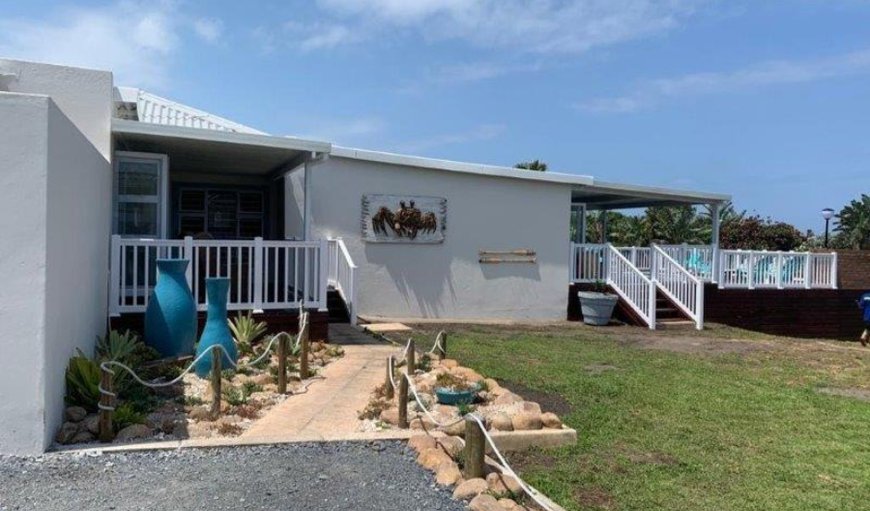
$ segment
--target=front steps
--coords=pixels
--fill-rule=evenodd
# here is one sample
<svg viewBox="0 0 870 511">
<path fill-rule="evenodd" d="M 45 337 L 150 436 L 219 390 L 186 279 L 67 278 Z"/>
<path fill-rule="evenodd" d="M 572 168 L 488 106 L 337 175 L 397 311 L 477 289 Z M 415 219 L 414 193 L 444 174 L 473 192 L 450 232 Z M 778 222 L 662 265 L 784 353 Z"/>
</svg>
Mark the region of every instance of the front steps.
<svg viewBox="0 0 870 511">
<path fill-rule="evenodd" d="M 680 310 L 659 290 L 657 290 L 656 301 L 656 329 L 695 329 L 695 322 L 688 318 L 688 316 Z"/>
<path fill-rule="evenodd" d="M 333 324 L 346 323 L 350 323 L 349 313 L 345 303 L 338 291 L 332 288 L 329 288 L 327 294 L 328 323 Z"/>
</svg>

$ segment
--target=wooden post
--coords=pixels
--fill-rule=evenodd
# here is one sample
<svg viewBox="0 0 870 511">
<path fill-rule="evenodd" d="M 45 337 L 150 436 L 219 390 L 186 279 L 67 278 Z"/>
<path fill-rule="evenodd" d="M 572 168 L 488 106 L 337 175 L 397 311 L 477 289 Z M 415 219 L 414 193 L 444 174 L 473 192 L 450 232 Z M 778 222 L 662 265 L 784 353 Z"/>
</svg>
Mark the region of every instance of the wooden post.
<svg viewBox="0 0 870 511">
<path fill-rule="evenodd" d="M 387 360 L 387 364 L 385 378 L 386 398 L 390 400 L 394 398 L 395 394 L 392 381 L 393 373 L 392 375 L 394 364 L 395 366 L 394 357 L 390 355 Z"/>
<path fill-rule="evenodd" d="M 217 418 L 220 413 L 222 391 L 221 390 L 222 383 L 221 378 L 222 352 L 219 344 L 212 347 L 211 381 L 212 399 L 210 414 L 213 419 Z"/>
<path fill-rule="evenodd" d="M 113 410 L 101 408 L 99 418 L 99 438 L 101 442 L 110 442 L 114 439 L 114 434 L 112 418 Z M 101 380 L 100 387 L 109 393 L 113 392 L 112 383 L 112 374 L 109 370 L 101 368 Z M 110 408 L 114 407 L 115 401 L 111 395 L 101 393 L 100 400 L 100 404 L 104 407 Z"/>
<path fill-rule="evenodd" d="M 278 382 L 277 380 L 278 392 L 281 394 L 285 394 L 287 390 L 287 372 L 286 368 L 287 350 L 287 337 L 284 333 L 279 334 L 280 338 L 278 342 Z"/>
<path fill-rule="evenodd" d="M 300 379 L 307 379 L 309 376 L 309 336 L 310 328 L 308 314 L 307 312 L 303 312 L 304 318 L 304 322 L 301 326 L 300 337 L 300 363 L 299 367 Z"/>
<path fill-rule="evenodd" d="M 398 426 L 402 429 L 406 429 L 409 427 L 408 416 L 408 381 L 404 375 L 400 375 L 398 402 L 398 411 L 399 415 L 398 420 Z"/>
<path fill-rule="evenodd" d="M 415 374 L 416 367 L 416 363 L 415 358 L 416 357 L 415 342 L 413 339 L 409 339 L 408 351 L 406 356 L 407 366 L 407 374 L 411 376 Z"/>
<path fill-rule="evenodd" d="M 447 333 L 442 331 L 441 336 L 441 342 L 439 346 L 440 356 L 442 359 L 447 358 Z"/>
<path fill-rule="evenodd" d="M 485 452 L 485 444 L 486 440 L 478 422 L 470 416 L 466 416 L 465 421 L 465 448 L 464 452 L 465 458 L 464 475 L 466 479 L 479 478 L 485 477 L 485 464 L 484 460 Z"/>
</svg>

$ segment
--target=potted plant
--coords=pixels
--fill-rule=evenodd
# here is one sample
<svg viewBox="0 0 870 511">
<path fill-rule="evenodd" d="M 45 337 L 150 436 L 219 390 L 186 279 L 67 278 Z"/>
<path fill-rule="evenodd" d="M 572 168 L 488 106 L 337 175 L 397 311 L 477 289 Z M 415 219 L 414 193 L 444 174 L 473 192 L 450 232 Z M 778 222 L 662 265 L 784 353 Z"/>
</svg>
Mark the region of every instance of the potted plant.
<svg viewBox="0 0 870 511">
<path fill-rule="evenodd" d="M 446 405 L 450 405 L 469 404 L 473 402 L 477 393 L 480 389 L 479 385 L 475 383 L 469 383 L 455 376 L 448 373 L 442 373 L 437 376 L 435 388 L 435 392 L 438 403 Z"/>
<path fill-rule="evenodd" d="M 591 325 L 596 325 L 600 326 L 609 324 L 614 309 L 618 301 L 618 296 L 607 292 L 607 287 L 603 281 L 598 280 L 595 283 L 592 291 L 580 291 L 578 294 L 581 306 L 581 311 L 584 323 Z"/>
</svg>

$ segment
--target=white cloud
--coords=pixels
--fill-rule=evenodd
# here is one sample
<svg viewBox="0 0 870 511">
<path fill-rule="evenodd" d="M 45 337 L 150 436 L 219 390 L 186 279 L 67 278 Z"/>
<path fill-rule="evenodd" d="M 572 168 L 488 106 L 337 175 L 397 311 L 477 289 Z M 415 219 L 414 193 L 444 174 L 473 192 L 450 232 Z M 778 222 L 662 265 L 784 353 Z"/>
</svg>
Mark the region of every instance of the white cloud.
<svg viewBox="0 0 870 511">
<path fill-rule="evenodd" d="M 205 41 L 212 44 L 218 42 L 223 32 L 224 25 L 222 20 L 215 18 L 202 18 L 194 20 L 193 27 L 197 35 Z"/>
<path fill-rule="evenodd" d="M 177 29 L 174 5 L 168 2 L 137 3 L 121 2 L 101 8 L 75 8 L 58 11 L 47 19 L 22 19 L 8 18 L 0 19 L 0 55 L 21 59 L 109 70 L 115 72 L 116 82 L 160 89 L 168 82 L 169 58 L 178 45 Z"/>
<path fill-rule="evenodd" d="M 622 113 L 632 112 L 654 106 L 662 101 L 673 98 L 726 93 L 769 86 L 809 82 L 845 76 L 870 73 L 870 49 L 866 49 L 820 59 L 797 61 L 772 61 L 729 72 L 710 72 L 689 74 L 676 77 L 652 80 L 641 84 L 626 95 L 593 99 L 579 103 L 575 106 L 581 110 L 593 112 Z"/>
<path fill-rule="evenodd" d="M 349 23 L 354 22 L 364 31 L 386 30 L 395 27 L 414 29 L 431 41 L 455 39 L 464 40 L 484 48 L 511 48 L 519 51 L 552 54 L 580 53 L 597 46 L 604 46 L 655 34 L 677 27 L 681 20 L 692 14 L 698 5 L 709 3 L 710 0 L 573 0 L 567 1 L 549 0 L 319 0 L 318 4 L 325 11 Z"/>
<path fill-rule="evenodd" d="M 413 153 L 425 151 L 438 147 L 461 144 L 478 141 L 483 141 L 495 139 L 501 135 L 506 131 L 507 127 L 502 124 L 481 124 L 462 132 L 442 134 L 423 139 L 401 144 L 401 150 Z"/>
</svg>

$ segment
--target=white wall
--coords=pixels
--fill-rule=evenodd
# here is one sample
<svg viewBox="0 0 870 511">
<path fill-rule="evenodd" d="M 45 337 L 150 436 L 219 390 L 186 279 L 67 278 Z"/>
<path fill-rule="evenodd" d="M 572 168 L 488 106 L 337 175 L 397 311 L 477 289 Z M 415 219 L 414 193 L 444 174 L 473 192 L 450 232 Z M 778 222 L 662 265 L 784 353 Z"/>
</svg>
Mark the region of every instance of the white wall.
<svg viewBox="0 0 870 511">
<path fill-rule="evenodd" d="M 284 237 L 288 239 L 291 238 L 300 239 L 304 239 L 304 186 L 305 166 L 301 165 L 285 174 L 284 185 L 284 198 L 285 202 L 284 217 Z"/>
<path fill-rule="evenodd" d="M 566 315 L 568 288 L 570 189 L 567 185 L 456 173 L 332 157 L 313 165 L 310 184 L 314 237 L 342 236 L 359 268 L 358 314 L 395 317 L 482 318 L 533 318 L 562 319 Z M 361 242 L 361 197 L 367 193 L 438 196 L 447 198 L 446 238 L 443 244 L 382 244 Z M 480 264 L 477 252 L 482 249 L 491 250 L 531 249 L 537 251 L 537 264 Z"/>
<path fill-rule="evenodd" d="M 40 94 L 50 96 L 54 102 L 100 152 L 107 161 L 111 159 L 111 120 L 113 104 L 113 80 L 110 72 L 6 59 L 0 59 L 0 74 L 13 75 L 0 81 L 0 91 Z"/>
</svg>

